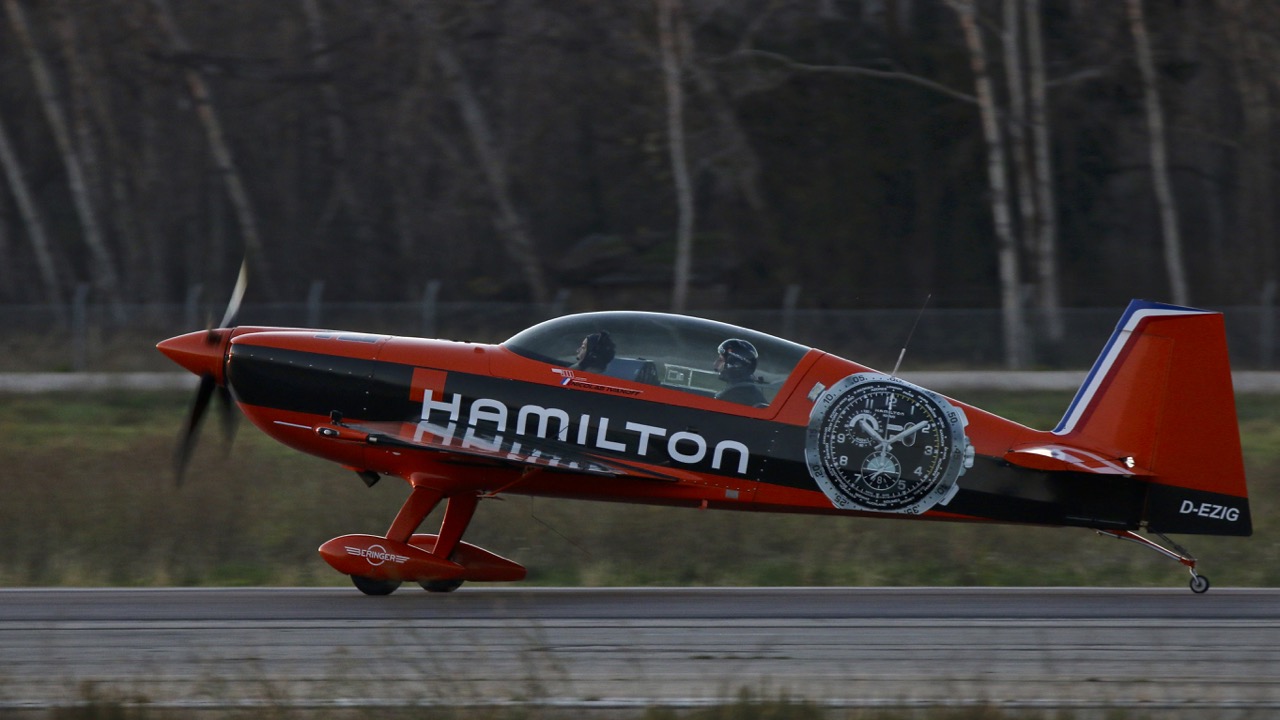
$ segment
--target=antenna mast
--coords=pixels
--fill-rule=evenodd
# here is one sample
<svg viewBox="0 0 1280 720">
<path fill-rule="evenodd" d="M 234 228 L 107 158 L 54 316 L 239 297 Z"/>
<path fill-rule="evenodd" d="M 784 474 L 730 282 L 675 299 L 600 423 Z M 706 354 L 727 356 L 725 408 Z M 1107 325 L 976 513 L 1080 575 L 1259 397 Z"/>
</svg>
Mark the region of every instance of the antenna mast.
<svg viewBox="0 0 1280 720">
<path fill-rule="evenodd" d="M 931 293 L 927 295 L 925 300 L 917 314 L 902 347 L 890 377 L 896 378 L 899 368 L 904 357 L 906 349 L 910 342 L 920 319 L 931 298 Z"/>
</svg>

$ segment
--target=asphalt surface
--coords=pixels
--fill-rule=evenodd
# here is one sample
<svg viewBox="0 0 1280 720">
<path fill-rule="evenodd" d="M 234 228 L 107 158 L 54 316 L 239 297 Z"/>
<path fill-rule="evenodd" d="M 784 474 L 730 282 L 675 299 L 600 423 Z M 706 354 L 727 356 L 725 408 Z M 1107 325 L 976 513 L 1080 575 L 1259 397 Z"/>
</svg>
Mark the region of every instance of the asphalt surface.
<svg viewBox="0 0 1280 720">
<path fill-rule="evenodd" d="M 552 589 L 466 586 L 451 595 L 428 594 L 408 585 L 390 597 L 368 598 L 351 589 L 17 589 L 0 591 L 0 710 L 68 706 L 91 700 L 178 707 L 536 703 L 571 708 L 643 707 L 654 704 L 693 706 L 732 699 L 744 688 L 766 697 L 784 695 L 846 707 L 990 704 L 1014 707 L 1135 707 L 1195 714 L 1210 708 L 1265 712 L 1280 709 L 1280 590 L 1215 588 L 1204 596 L 1182 589 L 877 589 L 841 588 L 714 589 Z"/>
</svg>

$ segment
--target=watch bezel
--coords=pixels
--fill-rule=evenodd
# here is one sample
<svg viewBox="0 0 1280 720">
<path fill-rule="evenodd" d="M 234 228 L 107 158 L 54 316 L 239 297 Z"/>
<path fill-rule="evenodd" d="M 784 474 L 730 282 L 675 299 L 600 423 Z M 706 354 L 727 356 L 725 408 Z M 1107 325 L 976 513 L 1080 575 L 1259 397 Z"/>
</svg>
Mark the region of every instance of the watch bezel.
<svg viewBox="0 0 1280 720">
<path fill-rule="evenodd" d="M 966 469 L 966 457 L 970 455 L 970 444 L 964 430 L 968 423 L 964 412 L 938 393 L 889 375 L 872 371 L 848 375 L 822 392 L 815 400 L 806 431 L 805 448 L 805 462 L 811 476 L 835 507 L 846 510 L 890 514 L 921 514 L 938 505 L 948 503 L 958 488 L 957 481 Z M 941 423 L 940 430 L 946 433 L 937 443 L 944 448 L 945 456 L 940 462 L 943 466 L 933 479 L 924 481 L 930 486 L 925 493 L 898 505 L 875 504 L 857 497 L 857 493 L 845 489 L 846 482 L 832 477 L 838 471 L 828 468 L 824 456 L 825 433 L 830 430 L 828 417 L 833 408 L 855 401 L 871 387 L 887 386 L 903 390 L 932 405 Z"/>
</svg>

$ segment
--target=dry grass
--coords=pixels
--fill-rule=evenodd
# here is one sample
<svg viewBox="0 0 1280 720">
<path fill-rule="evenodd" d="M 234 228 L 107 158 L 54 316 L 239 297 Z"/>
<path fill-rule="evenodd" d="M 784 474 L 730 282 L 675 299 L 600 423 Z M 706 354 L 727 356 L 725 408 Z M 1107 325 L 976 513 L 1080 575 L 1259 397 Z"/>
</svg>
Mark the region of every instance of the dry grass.
<svg viewBox="0 0 1280 720">
<path fill-rule="evenodd" d="M 176 433 L 185 415 L 187 397 L 167 393 L 0 396 L 0 468 L 0 585 L 306 585 L 346 583 L 316 556 L 315 548 L 330 537 L 353 532 L 383 533 L 408 491 L 392 478 L 369 490 L 354 474 L 276 444 L 251 427 L 242 427 L 231 454 L 225 454 L 211 425 L 183 487 L 175 487 L 170 464 Z M 513 497 L 483 504 L 466 539 L 527 564 L 531 583 L 557 585 L 1014 585 L 1178 586 L 1186 581 L 1177 565 L 1146 551 L 1079 530 L 1002 527 L 688 510 Z M 1254 538 L 1187 538 L 1216 587 L 1280 585 L 1280 544 L 1274 531 L 1280 470 L 1280 423 L 1271 398 L 1245 398 L 1240 406 L 1256 531 Z M 1051 424 L 1067 403 L 1064 395 L 964 398 L 1032 424 Z"/>
<path fill-rule="evenodd" d="M 1219 717 L 1256 717 L 1247 713 L 1226 715 L 1200 709 L 1192 715 L 1182 712 L 1155 714 L 1121 708 L 1095 708 L 1081 712 L 1058 709 L 1022 709 L 983 705 L 968 707 L 891 708 L 863 708 L 829 707 L 819 703 L 787 697 L 762 698 L 745 690 L 734 700 L 693 709 L 656 706 L 638 709 L 561 707 L 535 705 L 469 706 L 448 705 L 309 708 L 284 705 L 258 704 L 235 708 L 171 708 L 150 706 L 146 703 L 92 696 L 73 706 L 0 712 L 0 717 L 27 720 L 170 720 L 181 718 L 200 720 L 350 720 L 375 716 L 384 720 L 684 720 L 1149 720 L 1155 717 L 1195 717 L 1199 720 L 1214 720 Z"/>
</svg>

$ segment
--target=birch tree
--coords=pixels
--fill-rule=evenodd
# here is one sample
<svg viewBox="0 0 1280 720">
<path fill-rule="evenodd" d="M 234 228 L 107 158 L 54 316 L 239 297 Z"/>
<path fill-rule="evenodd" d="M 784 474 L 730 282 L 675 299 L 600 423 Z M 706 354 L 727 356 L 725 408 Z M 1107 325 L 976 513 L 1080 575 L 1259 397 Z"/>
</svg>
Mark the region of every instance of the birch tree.
<svg viewBox="0 0 1280 720">
<path fill-rule="evenodd" d="M 251 268 L 261 282 L 263 294 L 270 294 L 272 276 L 259 229 L 258 218 L 216 108 L 212 90 L 197 67 L 187 67 L 183 73 L 198 116 L 205 133 L 212 162 L 222 178 L 237 219 L 247 253 L 251 258 Z M 192 55 L 192 48 L 176 21 L 167 0 L 150 0 L 158 24 L 174 51 L 188 57 Z"/>
<path fill-rule="evenodd" d="M 697 91 L 697 97 L 708 109 L 715 123 L 716 139 L 724 149 L 720 152 L 734 185 L 755 216 L 754 221 L 761 225 L 771 224 L 762 183 L 763 170 L 761 160 L 751 146 L 747 131 L 738 119 L 726 94 L 706 63 L 699 61 L 691 22 L 686 19 L 676 24 L 678 47 L 683 48 L 686 61 L 683 68 Z"/>
<path fill-rule="evenodd" d="M 125 317 L 114 256 L 107 244 L 85 177 L 83 162 L 74 142 L 52 75 L 32 36 L 25 12 L 18 0 L 4 0 L 11 26 L 21 46 L 33 76 L 41 105 L 52 132 L 65 169 L 68 187 L 81 226 L 82 236 L 90 252 L 95 282 L 108 301 L 117 322 L 123 322 Z"/>
<path fill-rule="evenodd" d="M 1056 197 L 1053 182 L 1053 171 L 1047 102 L 1046 77 L 1040 0 L 1026 0 L 1025 19 L 1027 50 L 1029 105 L 1029 117 L 1034 157 L 1033 168 L 1038 211 L 1036 227 L 1025 231 L 1034 233 L 1035 262 L 1039 308 L 1043 314 L 1045 336 L 1055 348 L 1065 340 L 1059 284 Z"/>
<path fill-rule="evenodd" d="M 1172 301 L 1179 305 L 1189 305 L 1191 301 L 1186 278 L 1176 204 L 1169 175 L 1163 111 L 1161 107 L 1161 98 L 1153 62 L 1151 46 L 1145 23 L 1142 0 L 1125 0 L 1129 26 L 1134 39 L 1136 58 L 1140 71 L 1148 134 L 1148 147 L 1151 164 L 1151 176 L 1160 219 L 1163 253 Z"/>
<path fill-rule="evenodd" d="M 534 301 L 540 304 L 550 303 L 550 293 L 544 270 L 525 220 L 516 207 L 510 192 L 510 178 L 495 139 L 487 116 L 459 60 L 442 36 L 437 36 L 436 58 L 450 87 L 461 114 L 465 129 L 498 211 L 495 223 L 508 255 L 519 267 L 528 285 Z"/>
<path fill-rule="evenodd" d="M 63 295 L 63 284 L 59 275 L 43 217 L 34 199 L 2 118 L 0 116 L 0 163 L 32 247 L 37 267 L 48 302 L 61 315 L 65 315 L 64 307 L 66 300 Z"/>
<path fill-rule="evenodd" d="M 136 177 L 132 165 L 133 153 L 124 150 L 127 144 L 121 138 L 119 117 L 113 113 L 109 95 L 110 88 L 102 79 L 103 70 L 102 55 L 107 45 L 100 35 L 101 29 L 83 19 L 76 11 L 73 0 L 55 0 L 45 5 L 51 10 L 53 28 L 61 46 L 61 53 L 68 77 L 75 139 L 84 162 L 86 182 L 94 206 L 102 209 L 104 227 L 111 227 L 119 249 L 121 277 L 137 298 L 162 298 L 167 270 L 164 266 L 164 249 L 156 242 L 154 234 L 143 232 L 130 184 Z"/>
<path fill-rule="evenodd" d="M 985 45 L 977 22 L 975 0 L 946 0 L 958 18 L 968 50 L 973 74 L 987 159 L 987 171 L 997 245 L 997 257 L 1000 287 L 1005 364 L 1010 369 L 1020 369 L 1026 365 L 1026 337 L 1019 266 L 1018 245 L 1014 232 L 1010 204 L 1004 145 L 999 128 L 998 112 L 992 80 L 988 68 Z"/>
<path fill-rule="evenodd" d="M 657 20 L 657 32 L 666 110 L 665 115 L 669 154 L 677 206 L 677 225 L 671 310 L 678 313 L 686 310 L 692 270 L 692 250 L 695 207 L 687 153 L 684 120 L 685 99 L 683 89 L 684 48 L 680 47 L 678 24 L 684 22 L 680 0 L 656 0 Z"/>
<path fill-rule="evenodd" d="M 372 245 L 374 233 L 370 227 L 367 216 L 357 196 L 349 165 L 349 132 L 342 111 L 342 103 L 334 80 L 330 50 L 325 30 L 325 21 L 318 0 L 300 0 L 306 22 L 309 39 L 311 62 L 318 76 L 322 78 L 321 98 L 329 144 L 330 159 L 333 172 L 332 186 L 329 198 L 321 212 L 316 233 L 321 234 L 339 212 L 344 211 L 350 216 L 363 246 Z"/>
<path fill-rule="evenodd" d="M 1021 250 L 1029 256 L 1032 249 L 1029 242 L 1032 228 L 1036 225 L 1038 212 L 1034 190 L 1031 180 L 1031 149 L 1027 131 L 1028 125 L 1028 109 L 1026 85 L 1023 72 L 1022 31 L 1020 15 L 1022 0 L 1002 0 L 1003 12 L 1003 24 L 1000 34 L 1004 57 L 1004 69 L 1008 98 L 1005 128 L 1013 169 L 1021 232 L 1017 233 L 1022 239 Z"/>
<path fill-rule="evenodd" d="M 1220 9 L 1224 12 L 1226 37 L 1232 80 L 1237 92 L 1243 127 L 1237 148 L 1236 199 L 1239 227 L 1251 266 L 1245 272 L 1254 275 L 1255 291 L 1264 304 L 1268 304 L 1267 295 L 1274 296 L 1277 281 L 1276 186 L 1274 171 L 1276 145 L 1273 139 L 1277 128 L 1276 100 L 1280 97 L 1280 88 L 1274 69 L 1280 61 L 1280 47 L 1275 34 L 1280 28 L 1280 13 L 1273 8 L 1266 11 L 1248 0 L 1221 0 Z"/>
<path fill-rule="evenodd" d="M 1055 198 L 1052 183 L 1052 172 L 1046 100 L 1046 88 L 1039 0 L 1002 0 L 1003 8 L 1002 38 L 1006 84 L 1008 88 L 1007 137 L 1013 163 L 1020 222 L 1015 231 L 1027 264 L 1032 267 L 1035 289 L 1035 303 L 1043 319 L 1036 327 L 1041 328 L 1050 345 L 1055 347 L 1065 339 L 1058 287 Z"/>
</svg>

